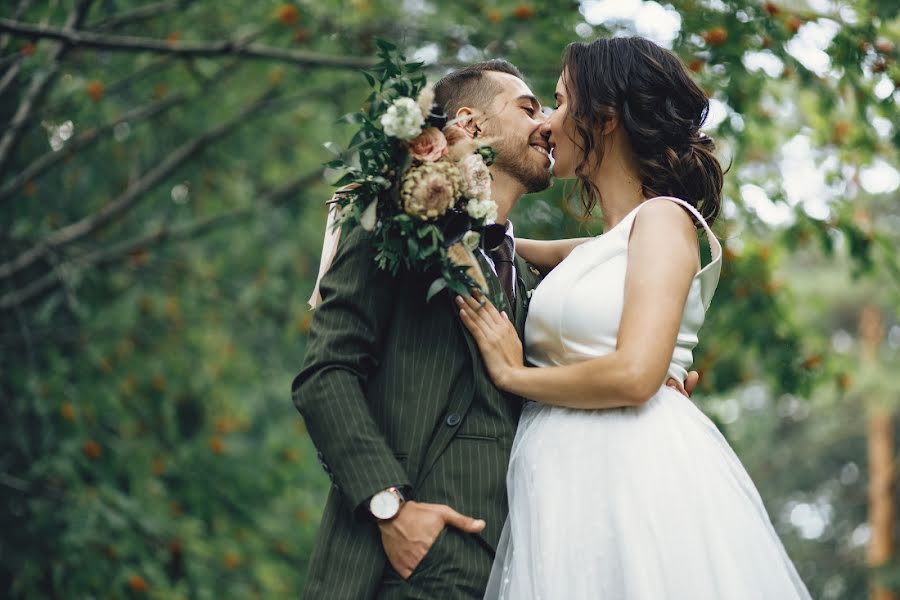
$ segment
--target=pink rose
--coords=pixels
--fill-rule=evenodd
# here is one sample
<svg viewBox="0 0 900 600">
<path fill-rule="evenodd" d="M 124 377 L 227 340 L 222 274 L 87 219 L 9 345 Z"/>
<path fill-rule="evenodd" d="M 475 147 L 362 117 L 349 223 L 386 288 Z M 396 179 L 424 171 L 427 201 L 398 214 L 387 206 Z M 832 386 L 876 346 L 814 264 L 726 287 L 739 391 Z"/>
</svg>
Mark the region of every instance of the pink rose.
<svg viewBox="0 0 900 600">
<path fill-rule="evenodd" d="M 447 155 L 448 149 L 447 141 L 442 132 L 436 128 L 432 127 L 427 127 L 416 138 L 409 142 L 409 147 L 410 153 L 414 159 L 425 162 L 434 162 Z"/>
<path fill-rule="evenodd" d="M 448 145 L 452 146 L 463 139 L 467 139 L 468 136 L 465 135 L 464 130 L 460 127 L 455 125 L 451 125 L 442 130 L 447 141 Z"/>
</svg>

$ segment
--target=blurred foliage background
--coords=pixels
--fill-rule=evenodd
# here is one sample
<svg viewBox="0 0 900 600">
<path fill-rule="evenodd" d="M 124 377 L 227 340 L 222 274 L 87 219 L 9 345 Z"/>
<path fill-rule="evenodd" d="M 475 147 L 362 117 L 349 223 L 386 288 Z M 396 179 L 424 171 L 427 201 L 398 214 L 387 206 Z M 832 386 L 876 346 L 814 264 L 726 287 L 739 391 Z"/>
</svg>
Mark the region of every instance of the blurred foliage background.
<svg viewBox="0 0 900 600">
<path fill-rule="evenodd" d="M 637 32 L 673 48 L 713 99 L 706 130 L 717 139 L 727 174 L 725 213 L 716 229 L 726 248 L 725 270 L 696 361 L 703 378 L 695 399 L 725 431 L 759 487 L 774 523 L 816 599 L 898 598 L 900 561 L 896 550 L 900 319 L 898 127 L 900 6 L 892 0 L 806 1 L 719 0 L 539 2 L 402 0 L 259 1 L 9 0 L 0 8 L 0 590 L 12 598 L 273 598 L 298 596 L 328 483 L 289 396 L 289 383 L 300 367 L 310 320 L 306 304 L 317 269 L 329 188 L 320 165 L 331 158 L 323 142 L 346 143 L 353 131 L 339 117 L 358 108 L 368 91 L 359 69 L 372 62 L 375 35 L 397 42 L 436 78 L 455 66 L 500 55 L 520 66 L 535 92 L 549 105 L 567 42 Z M 600 233 L 600 222 L 578 220 L 564 183 L 522 200 L 513 215 L 519 234 L 544 238 Z"/>
</svg>

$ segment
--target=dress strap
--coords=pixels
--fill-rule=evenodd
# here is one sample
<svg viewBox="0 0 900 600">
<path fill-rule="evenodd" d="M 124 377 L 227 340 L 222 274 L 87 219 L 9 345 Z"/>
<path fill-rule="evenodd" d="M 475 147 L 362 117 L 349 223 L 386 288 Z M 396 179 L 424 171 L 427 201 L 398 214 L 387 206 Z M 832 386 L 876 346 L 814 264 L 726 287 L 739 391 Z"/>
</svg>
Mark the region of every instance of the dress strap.
<svg viewBox="0 0 900 600">
<path fill-rule="evenodd" d="M 631 216 L 633 220 L 641 207 L 655 200 L 666 199 L 685 207 L 704 228 L 709 240 L 711 251 L 711 261 L 705 266 L 701 268 L 695 276 L 701 279 L 701 293 L 704 309 L 708 309 L 717 286 L 721 271 L 722 249 L 721 245 L 704 218 L 694 206 L 682 199 L 670 196 L 659 196 L 647 200 L 638 205 Z M 629 232 L 632 227 L 628 227 Z"/>
</svg>

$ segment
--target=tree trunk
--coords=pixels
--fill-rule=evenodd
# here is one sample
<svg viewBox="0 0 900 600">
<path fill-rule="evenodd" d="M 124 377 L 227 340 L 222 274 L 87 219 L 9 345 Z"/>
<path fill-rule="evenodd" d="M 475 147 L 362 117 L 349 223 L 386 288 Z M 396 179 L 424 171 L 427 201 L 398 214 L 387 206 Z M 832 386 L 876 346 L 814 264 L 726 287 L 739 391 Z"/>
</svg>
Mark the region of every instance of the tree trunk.
<svg viewBox="0 0 900 600">
<path fill-rule="evenodd" d="M 869 567 L 879 567 L 889 562 L 893 554 L 895 511 L 894 485 L 894 430 L 892 413 L 882 407 L 875 407 L 875 411 L 868 420 L 869 502 L 869 519 L 871 534 L 867 555 Z M 864 366 L 873 365 L 877 360 L 877 352 L 884 332 L 880 312 L 871 305 L 863 308 L 860 319 L 861 358 Z M 898 600 L 898 595 L 883 585 L 875 576 L 871 588 L 871 600 Z"/>
</svg>

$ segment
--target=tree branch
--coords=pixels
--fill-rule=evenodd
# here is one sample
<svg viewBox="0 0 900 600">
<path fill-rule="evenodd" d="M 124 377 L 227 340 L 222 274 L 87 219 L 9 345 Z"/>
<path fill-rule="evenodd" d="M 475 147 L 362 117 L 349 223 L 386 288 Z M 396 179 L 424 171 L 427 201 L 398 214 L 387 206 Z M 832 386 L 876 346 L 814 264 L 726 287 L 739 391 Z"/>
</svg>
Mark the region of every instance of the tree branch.
<svg viewBox="0 0 900 600">
<path fill-rule="evenodd" d="M 52 250 L 79 240 L 102 228 L 133 207 L 141 199 L 142 195 L 154 188 L 193 155 L 203 150 L 210 144 L 223 137 L 245 122 L 248 118 L 262 109 L 274 94 L 275 88 L 271 88 L 259 98 L 230 119 L 208 131 L 186 142 L 168 154 L 164 160 L 129 185 L 121 194 L 98 211 L 57 230 L 12 260 L 0 265 L 0 278 L 5 278 L 32 265 Z"/>
<path fill-rule="evenodd" d="M 31 0 L 20 0 L 20 1 L 13 15 L 13 19 L 19 19 L 29 7 L 31 3 Z M 9 34 L 0 35 L 0 52 L 6 49 L 10 41 L 11 37 Z"/>
<path fill-rule="evenodd" d="M 129 11 L 126 11 L 90 25 L 91 30 L 99 32 L 109 31 L 126 25 L 151 19 L 166 13 L 186 7 L 197 0 L 164 0 L 159 2 L 144 5 Z"/>
<path fill-rule="evenodd" d="M 8 19 L 0 19 L 0 31 L 31 37 L 46 38 L 61 40 L 72 46 L 136 52 L 150 52 L 188 57 L 210 57 L 231 55 L 254 59 L 262 59 L 282 61 L 312 68 L 366 68 L 376 63 L 373 59 L 366 57 L 333 56 L 298 50 L 293 50 L 257 44 L 249 44 L 243 39 L 214 42 L 172 42 L 150 38 L 131 36 L 108 35 L 81 30 L 61 29 L 25 23 Z"/>
<path fill-rule="evenodd" d="M 191 157 L 244 123 L 248 118 L 261 110 L 274 94 L 276 88 L 271 88 L 258 99 L 246 107 L 233 117 L 210 130 L 186 142 L 171 152 L 165 159 L 132 183 L 117 197 L 98 211 L 59 229 L 12 260 L 0 265 L 0 278 L 5 278 L 33 264 L 49 251 L 69 244 L 81 239 L 105 226 L 136 204 L 142 196 L 161 182 Z"/>
<path fill-rule="evenodd" d="M 268 207 L 298 192 L 320 179 L 323 173 L 319 170 L 303 175 L 261 195 L 248 206 L 215 215 L 176 227 L 164 226 L 153 232 L 131 239 L 112 244 L 104 248 L 72 258 L 68 262 L 60 264 L 49 272 L 19 290 L 5 294 L 0 299 L 0 311 L 14 308 L 35 297 L 56 287 L 67 275 L 67 271 L 80 272 L 96 266 L 100 266 L 114 262 L 140 249 L 170 240 L 174 241 L 194 238 L 216 228 L 233 223 L 258 211 L 263 206 Z"/>
<path fill-rule="evenodd" d="M 33 78 L 11 121 L 0 139 L 0 175 L 2 175 L 14 149 L 18 144 L 25 130 L 25 126 L 32 112 L 43 100 L 59 69 L 59 61 L 68 49 L 69 44 L 62 42 L 51 49 L 48 54 L 49 67 L 46 71 L 40 72 Z M 92 0 L 80 0 L 69 16 L 62 31 L 69 31 L 81 26 Z"/>
<path fill-rule="evenodd" d="M 166 68 L 174 63 L 175 59 L 170 56 L 164 56 L 128 74 L 104 87 L 104 96 L 111 96 L 142 78 L 153 74 Z M 32 121 L 49 117 L 53 114 L 70 110 L 78 103 L 77 96 L 84 91 L 80 88 L 77 92 L 73 91 L 54 102 L 49 103 L 31 117 Z"/>
<path fill-rule="evenodd" d="M 12 56 L 11 60 L 12 64 L 6 71 L 2 78 L 0 78 L 0 96 L 2 96 L 13 81 L 15 81 L 21 69 L 24 56 L 20 53 Z M 19 19 L 22 14 L 29 8 L 32 0 L 20 0 L 13 17 L 15 19 Z M 0 36 L 0 52 L 6 49 L 12 37 L 10 34 L 4 34 Z"/>
<path fill-rule="evenodd" d="M 84 131 L 60 150 L 47 152 L 26 167 L 16 175 L 4 186 L 0 190 L 0 203 L 10 198 L 24 186 L 27 182 L 36 178 L 73 153 L 97 141 L 102 136 L 110 132 L 119 124 L 125 122 L 131 123 L 151 118 L 173 107 L 184 103 L 189 96 L 181 91 L 152 104 L 135 109 L 106 124 Z"/>
</svg>

